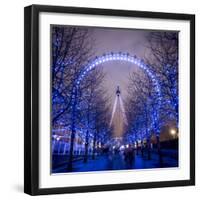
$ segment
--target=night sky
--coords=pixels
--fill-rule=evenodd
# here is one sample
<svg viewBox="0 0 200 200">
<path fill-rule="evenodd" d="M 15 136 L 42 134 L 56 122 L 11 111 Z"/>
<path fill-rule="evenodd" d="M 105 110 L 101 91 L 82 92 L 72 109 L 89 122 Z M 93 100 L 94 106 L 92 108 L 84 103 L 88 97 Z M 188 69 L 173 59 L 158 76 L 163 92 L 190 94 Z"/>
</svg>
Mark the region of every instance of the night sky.
<svg viewBox="0 0 200 200">
<path fill-rule="evenodd" d="M 135 55 L 140 58 L 143 58 L 145 53 L 146 39 L 146 35 L 150 32 L 148 31 L 137 30 L 131 29 L 133 30 L 127 29 L 119 29 L 97 28 L 92 28 L 92 34 L 95 41 L 94 52 L 96 56 L 100 56 L 105 53 L 116 52 L 127 52 L 131 55 Z M 122 99 L 126 99 L 128 79 L 130 73 L 139 68 L 132 64 L 124 62 L 116 61 L 108 62 L 98 67 L 102 67 L 106 75 L 104 84 L 108 94 L 111 98 L 111 101 L 114 102 L 116 87 L 119 85 L 122 95 Z"/>
</svg>

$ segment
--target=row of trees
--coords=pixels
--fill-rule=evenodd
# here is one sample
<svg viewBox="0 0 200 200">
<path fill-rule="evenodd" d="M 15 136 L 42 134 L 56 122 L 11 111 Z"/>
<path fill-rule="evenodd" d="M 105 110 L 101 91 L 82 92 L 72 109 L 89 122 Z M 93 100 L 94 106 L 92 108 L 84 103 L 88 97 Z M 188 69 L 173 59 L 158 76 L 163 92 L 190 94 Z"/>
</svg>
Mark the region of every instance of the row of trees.
<svg viewBox="0 0 200 200">
<path fill-rule="evenodd" d="M 86 28 L 69 27 L 57 26 L 53 26 L 52 29 L 52 100 L 52 123 L 53 129 L 60 125 L 70 130 L 70 148 L 68 170 L 72 170 L 74 144 L 77 133 L 81 131 L 81 137 L 85 146 L 85 151 L 84 162 L 87 162 L 88 156 L 88 145 L 93 143 L 93 159 L 95 155 L 95 147 L 100 141 L 103 142 L 108 134 L 109 128 L 108 121 L 109 115 L 108 111 L 107 96 L 102 84 L 104 78 L 104 74 L 102 70 L 98 68 L 91 71 L 89 76 L 86 76 L 82 81 L 80 85 L 77 84 L 78 79 L 83 72 L 88 61 L 93 56 L 92 49 L 93 42 L 91 35 L 91 31 Z"/>
<path fill-rule="evenodd" d="M 83 80 L 79 90 L 79 97 L 78 95 L 79 103 L 77 115 L 78 114 L 77 120 L 78 118 L 80 122 L 86 129 L 86 136 L 85 147 L 86 151 L 85 155 L 84 160 L 86 163 L 88 157 L 87 153 L 88 155 L 87 149 L 88 151 L 89 137 L 92 132 L 93 134 L 93 139 L 92 137 L 93 147 L 93 159 L 95 155 L 95 147 L 98 141 L 105 142 L 106 135 L 108 134 L 109 128 L 109 124 L 108 124 L 110 116 L 109 109 L 107 93 L 102 85 L 102 83 L 104 79 L 104 74 L 101 68 L 96 68 Z"/>
<path fill-rule="evenodd" d="M 152 32 L 147 36 L 148 44 L 148 51 L 146 55 L 145 61 L 156 75 L 158 79 L 161 88 L 162 96 L 162 110 L 161 114 L 165 114 L 162 117 L 162 121 L 166 122 L 171 120 L 175 121 L 175 124 L 178 128 L 178 117 L 179 119 L 178 112 L 178 74 L 178 32 Z"/>
<path fill-rule="evenodd" d="M 156 117 L 155 119 L 155 113 L 157 114 L 156 110 L 158 106 L 158 97 L 151 79 L 145 74 L 139 70 L 137 70 L 129 76 L 129 82 L 128 91 L 129 89 L 128 97 L 126 101 L 126 110 L 128 123 L 126 137 L 127 137 L 134 142 L 134 141 L 138 142 L 139 141 L 143 142 L 143 140 L 145 137 L 149 145 L 151 134 L 153 129 L 157 130 L 158 128 L 158 121 Z"/>
<path fill-rule="evenodd" d="M 92 55 L 91 49 L 90 34 L 88 30 L 84 28 L 69 27 L 59 26 L 52 26 L 52 59 L 51 63 L 52 67 L 52 106 L 53 104 L 52 113 L 52 120 L 53 126 L 60 122 L 61 117 L 70 111 L 71 107 L 70 107 L 72 100 L 72 90 L 76 83 L 76 80 L 80 74 L 83 69 L 83 66 Z"/>
<path fill-rule="evenodd" d="M 160 141 L 159 137 L 162 127 L 172 124 L 178 128 L 178 33 L 172 32 L 151 32 L 147 37 L 148 44 L 146 53 L 145 58 L 145 63 L 147 63 L 149 68 L 156 78 L 160 86 L 161 98 L 160 105 L 157 93 L 155 89 L 154 84 L 149 76 L 143 71 L 139 69 L 130 74 L 129 80 L 128 93 L 128 97 L 126 101 L 126 110 L 128 122 L 128 125 L 126 133 L 126 137 L 134 141 L 146 139 L 148 148 L 150 145 L 150 140 L 153 133 L 157 136 L 158 147 L 158 151 L 160 155 Z M 150 158 L 150 152 L 149 155 Z"/>
</svg>

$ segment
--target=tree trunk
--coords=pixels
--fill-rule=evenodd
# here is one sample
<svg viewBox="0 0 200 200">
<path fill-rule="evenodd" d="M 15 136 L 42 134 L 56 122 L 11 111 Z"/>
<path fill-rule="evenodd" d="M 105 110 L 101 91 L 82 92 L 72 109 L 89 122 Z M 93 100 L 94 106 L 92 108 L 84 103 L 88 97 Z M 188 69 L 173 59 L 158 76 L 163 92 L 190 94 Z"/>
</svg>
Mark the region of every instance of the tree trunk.
<svg viewBox="0 0 200 200">
<path fill-rule="evenodd" d="M 72 109 L 71 124 L 71 134 L 70 147 L 69 156 L 68 167 L 68 171 L 72 171 L 73 167 L 73 155 L 74 145 L 75 133 L 76 135 L 75 125 L 76 115 L 75 117 L 76 112 L 77 94 L 77 88 L 75 88 L 75 90 L 73 92 L 72 97 L 73 95 L 72 99 L 73 97 Z"/>
<path fill-rule="evenodd" d="M 138 141 L 136 141 L 136 155 L 138 155 Z"/>
<path fill-rule="evenodd" d="M 86 135 L 85 148 L 84 162 L 85 164 L 88 160 L 88 151 L 89 137 L 89 132 L 87 129 Z"/>
<path fill-rule="evenodd" d="M 151 140 L 149 139 L 147 139 L 147 143 L 148 153 L 148 160 L 151 160 Z"/>
<path fill-rule="evenodd" d="M 144 153 L 143 144 L 143 139 L 141 142 L 141 156 L 144 157 Z"/>
<path fill-rule="evenodd" d="M 157 140 L 157 148 L 159 159 L 160 167 L 164 166 L 163 165 L 163 161 L 161 147 L 160 142 L 160 138 L 157 134 L 156 138 Z"/>
<path fill-rule="evenodd" d="M 97 135 L 96 131 L 94 135 L 93 146 L 93 150 L 92 159 L 94 160 L 95 159 L 96 147 L 95 148 L 96 144 L 96 139 Z"/>
</svg>

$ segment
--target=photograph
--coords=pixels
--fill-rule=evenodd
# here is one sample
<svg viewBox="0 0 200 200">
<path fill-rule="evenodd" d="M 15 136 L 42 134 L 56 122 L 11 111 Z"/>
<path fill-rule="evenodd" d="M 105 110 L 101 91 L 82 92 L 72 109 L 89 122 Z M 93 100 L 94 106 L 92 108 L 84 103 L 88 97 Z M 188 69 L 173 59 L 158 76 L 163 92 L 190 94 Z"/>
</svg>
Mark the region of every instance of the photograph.
<svg viewBox="0 0 200 200">
<path fill-rule="evenodd" d="M 103 27 L 51 24 L 50 29 L 50 74 L 51 78 L 50 89 L 50 125 L 51 129 L 50 134 L 51 139 L 49 146 L 51 150 L 50 158 L 51 162 L 51 174 L 70 173 L 88 173 L 111 172 L 139 170 L 161 170 L 165 168 L 179 168 L 179 145 L 181 141 L 179 135 L 179 30 L 159 30 L 124 28 Z"/>
</svg>

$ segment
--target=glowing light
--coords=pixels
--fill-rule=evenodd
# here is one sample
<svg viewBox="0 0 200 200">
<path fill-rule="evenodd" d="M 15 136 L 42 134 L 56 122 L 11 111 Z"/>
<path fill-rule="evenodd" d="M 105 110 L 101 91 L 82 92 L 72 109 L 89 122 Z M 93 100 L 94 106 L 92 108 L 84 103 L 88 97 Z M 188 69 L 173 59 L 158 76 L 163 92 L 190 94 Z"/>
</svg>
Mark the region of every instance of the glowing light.
<svg viewBox="0 0 200 200">
<path fill-rule="evenodd" d="M 176 130 L 175 129 L 171 129 L 170 131 L 171 135 L 175 136 L 176 134 Z"/>
<path fill-rule="evenodd" d="M 148 65 L 145 64 L 143 60 L 138 59 L 136 56 L 132 56 L 127 53 L 124 53 L 120 52 L 116 53 L 110 52 L 112 53 L 104 54 L 100 57 L 96 57 L 92 62 L 88 62 L 88 63 L 85 67 L 85 69 L 79 77 L 76 83 L 77 83 L 78 86 L 82 80 L 86 75 L 86 74 L 100 64 L 103 63 L 111 61 L 120 61 L 129 62 L 136 65 L 147 73 L 147 74 L 151 79 L 152 80 L 157 94 L 158 104 L 157 110 L 159 110 L 161 105 L 162 97 L 159 83 L 156 78 L 154 74 L 151 70 Z M 154 116 L 155 121 L 159 121 L 157 120 L 159 119 L 158 112 L 155 117 Z M 152 128 L 157 122 L 153 122 L 151 126 Z M 112 113 L 111 122 L 112 122 L 113 115 Z M 159 130 L 156 131 L 159 132 Z"/>
<path fill-rule="evenodd" d="M 113 119 L 116 108 L 117 102 L 117 98 L 115 98 L 115 100 L 112 113 L 110 122 L 110 126 L 111 126 Z"/>
</svg>

